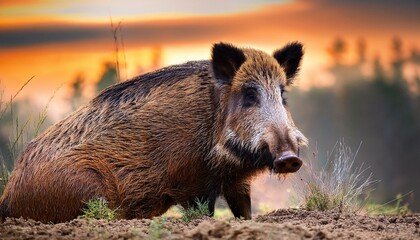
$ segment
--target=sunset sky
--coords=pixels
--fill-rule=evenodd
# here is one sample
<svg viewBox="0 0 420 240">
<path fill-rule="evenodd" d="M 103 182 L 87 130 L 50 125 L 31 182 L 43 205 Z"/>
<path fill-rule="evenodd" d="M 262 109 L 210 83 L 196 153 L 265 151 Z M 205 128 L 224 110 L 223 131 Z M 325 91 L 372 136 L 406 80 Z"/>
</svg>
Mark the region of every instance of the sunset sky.
<svg viewBox="0 0 420 240">
<path fill-rule="evenodd" d="M 420 1 L 375 1 L 313 0 L 281 1 L 267 0 L 263 1 L 243 0 L 226 1 L 162 0 L 151 1 L 123 0 L 81 0 L 67 1 L 45 0 L 2 0 L 0 4 L 0 85 L 5 88 L 6 95 L 14 92 L 30 77 L 35 76 L 27 94 L 40 101 L 41 106 L 58 87 L 64 85 L 61 95 L 65 95 L 69 83 L 81 73 L 86 79 L 88 85 L 97 81 L 106 61 L 115 61 L 114 43 L 110 25 L 111 17 L 115 25 L 121 21 L 126 63 L 123 75 L 129 78 L 152 68 L 151 56 L 157 48 L 162 52 L 162 66 L 198 59 L 208 59 L 210 55 L 209 51 L 212 43 L 221 41 L 230 42 L 245 47 L 257 47 L 270 53 L 288 42 L 297 40 L 304 43 L 306 52 L 302 68 L 301 79 L 297 84 L 301 88 L 332 85 L 334 81 L 325 70 L 331 62 L 326 50 L 336 37 L 344 38 L 350 46 L 346 62 L 353 62 L 356 41 L 361 38 L 366 39 L 369 57 L 380 56 L 385 62 L 390 56 L 391 39 L 396 36 L 402 39 L 405 52 L 420 46 Z"/>
</svg>

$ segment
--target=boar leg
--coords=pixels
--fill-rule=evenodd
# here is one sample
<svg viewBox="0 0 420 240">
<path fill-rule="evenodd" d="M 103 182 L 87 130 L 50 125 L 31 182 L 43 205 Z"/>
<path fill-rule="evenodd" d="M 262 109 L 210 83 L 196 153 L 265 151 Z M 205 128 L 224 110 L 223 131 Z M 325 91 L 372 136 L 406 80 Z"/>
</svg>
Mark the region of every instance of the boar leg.
<svg viewBox="0 0 420 240">
<path fill-rule="evenodd" d="M 251 206 L 250 189 L 250 185 L 247 183 L 239 183 L 226 185 L 223 187 L 224 196 L 235 218 L 243 218 L 247 220 L 251 219 Z"/>
<path fill-rule="evenodd" d="M 209 195 L 207 197 L 209 213 L 209 216 L 212 217 L 214 216 L 215 205 L 216 199 L 218 195 L 219 194 L 215 192 L 217 191 L 211 191 Z"/>
</svg>

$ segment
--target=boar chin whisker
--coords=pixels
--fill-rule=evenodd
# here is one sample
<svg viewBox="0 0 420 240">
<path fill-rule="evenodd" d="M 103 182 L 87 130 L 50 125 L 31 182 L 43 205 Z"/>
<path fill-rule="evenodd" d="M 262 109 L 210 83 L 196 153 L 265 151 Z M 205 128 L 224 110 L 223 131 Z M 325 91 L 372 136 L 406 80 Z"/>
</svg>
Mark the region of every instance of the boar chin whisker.
<svg viewBox="0 0 420 240">
<path fill-rule="evenodd" d="M 228 152 L 235 156 L 240 160 L 241 166 L 244 166 L 244 164 L 249 163 L 257 167 L 272 166 L 269 161 L 266 160 L 267 145 L 265 144 L 258 148 L 253 148 L 249 145 L 240 140 L 230 138 L 225 142 L 224 146 Z"/>
</svg>

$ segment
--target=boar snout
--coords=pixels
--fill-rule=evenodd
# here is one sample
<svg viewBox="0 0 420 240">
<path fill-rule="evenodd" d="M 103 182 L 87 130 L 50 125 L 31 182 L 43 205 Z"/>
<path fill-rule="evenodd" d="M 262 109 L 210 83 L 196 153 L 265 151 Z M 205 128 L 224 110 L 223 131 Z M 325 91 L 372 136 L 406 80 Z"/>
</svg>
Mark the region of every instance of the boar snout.
<svg viewBox="0 0 420 240">
<path fill-rule="evenodd" d="M 299 170 L 302 165 L 303 161 L 294 153 L 290 151 L 289 151 L 282 153 L 279 157 L 274 160 L 274 169 L 276 173 L 293 173 Z"/>
</svg>

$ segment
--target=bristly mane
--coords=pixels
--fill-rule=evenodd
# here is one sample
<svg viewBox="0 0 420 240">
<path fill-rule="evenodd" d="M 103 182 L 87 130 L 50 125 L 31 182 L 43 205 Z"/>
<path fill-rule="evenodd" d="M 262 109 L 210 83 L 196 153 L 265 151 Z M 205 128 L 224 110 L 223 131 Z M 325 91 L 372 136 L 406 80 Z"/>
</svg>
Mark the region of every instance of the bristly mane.
<svg viewBox="0 0 420 240">
<path fill-rule="evenodd" d="M 211 78 L 210 65 L 210 61 L 206 60 L 201 61 L 191 61 L 183 64 L 170 66 L 139 76 L 127 81 L 109 87 L 102 91 L 97 97 L 92 100 L 95 103 L 107 102 L 112 105 L 117 105 L 122 102 L 138 100 L 149 94 L 151 90 L 163 85 L 169 86 L 190 76 L 195 75 L 201 78 Z M 134 88 L 138 91 L 133 91 Z"/>
</svg>

